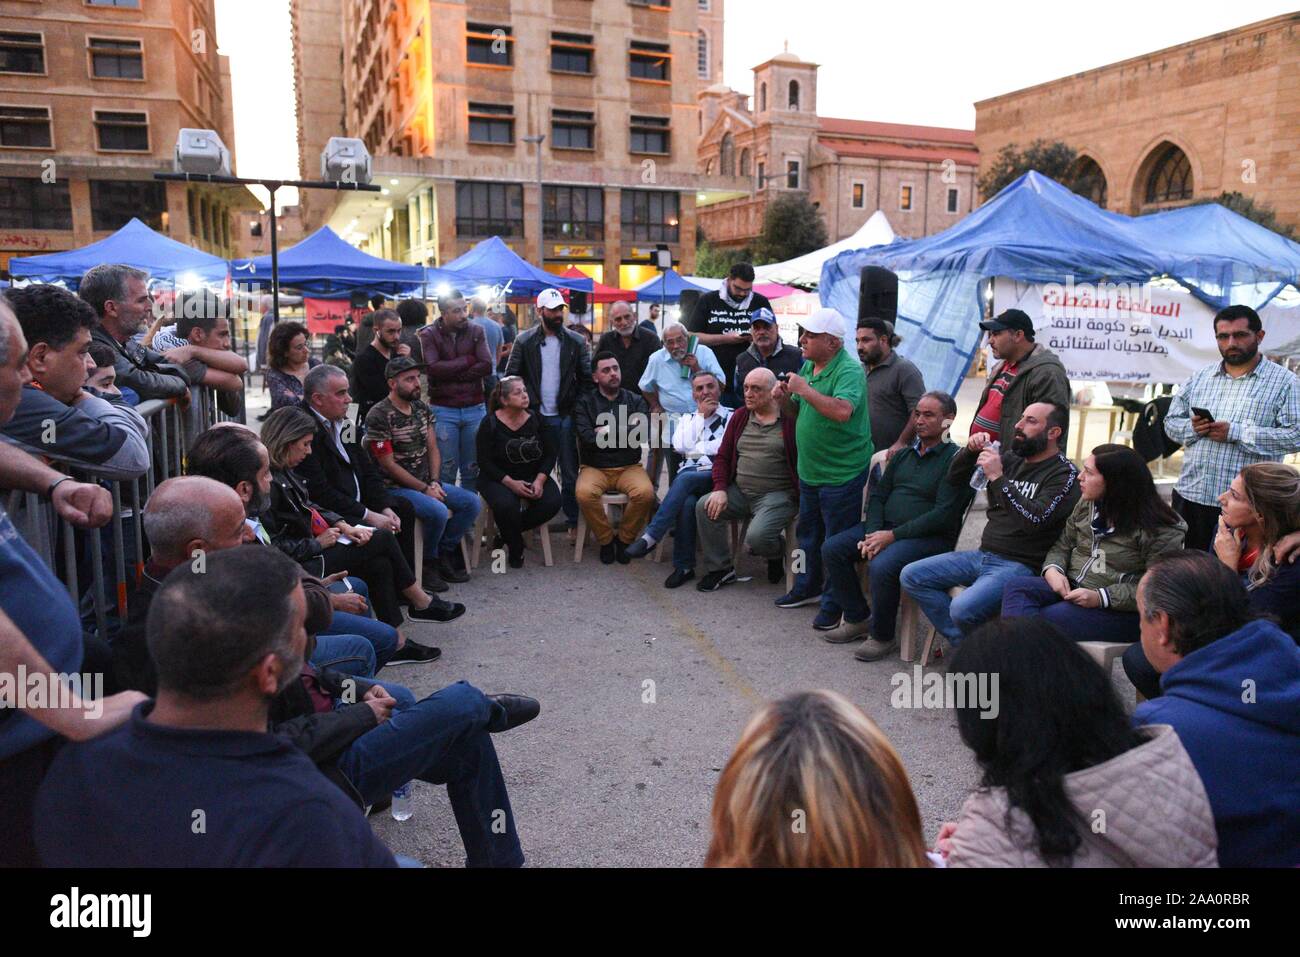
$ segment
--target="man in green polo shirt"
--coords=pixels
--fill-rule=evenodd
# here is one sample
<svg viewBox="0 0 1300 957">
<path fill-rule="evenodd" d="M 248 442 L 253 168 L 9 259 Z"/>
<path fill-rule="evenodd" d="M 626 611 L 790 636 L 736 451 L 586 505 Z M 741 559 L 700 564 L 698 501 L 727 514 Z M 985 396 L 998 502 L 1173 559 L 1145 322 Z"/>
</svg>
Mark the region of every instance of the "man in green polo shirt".
<svg viewBox="0 0 1300 957">
<path fill-rule="evenodd" d="M 827 537 L 854 526 L 861 520 L 863 493 L 873 452 L 865 375 L 860 362 L 843 347 L 850 322 L 833 308 L 820 308 L 801 323 L 800 344 L 806 361 L 799 372 L 778 383 L 775 394 L 787 412 L 796 416 L 800 507 L 798 519 L 798 536 L 804 567 L 796 576 L 793 589 L 775 601 L 779 607 L 793 608 L 817 602 L 821 605 L 813 626 L 822 629 L 837 627 L 843 612 L 830 591 L 823 592 L 822 544 Z"/>
</svg>

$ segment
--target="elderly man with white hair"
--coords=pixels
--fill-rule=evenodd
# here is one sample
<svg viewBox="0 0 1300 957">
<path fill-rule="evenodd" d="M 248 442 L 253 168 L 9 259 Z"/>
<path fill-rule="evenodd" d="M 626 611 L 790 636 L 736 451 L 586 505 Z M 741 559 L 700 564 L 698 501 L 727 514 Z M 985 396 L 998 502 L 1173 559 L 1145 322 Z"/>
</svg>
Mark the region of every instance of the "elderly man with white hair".
<svg viewBox="0 0 1300 957">
<path fill-rule="evenodd" d="M 800 323 L 800 344 L 806 361 L 800 371 L 783 377 L 774 391 L 784 410 L 796 417 L 799 487 L 798 539 L 804 562 L 791 591 L 776 600 L 778 607 L 793 608 L 817 602 L 821 603 L 813 628 L 830 631 L 838 626 L 843 613 L 830 590 L 823 592 L 822 546 L 826 538 L 854 526 L 861 520 L 864 489 L 873 452 L 865 375 L 859 359 L 844 348 L 849 322 L 835 309 L 821 307 Z"/>
<path fill-rule="evenodd" d="M 727 389 L 727 380 L 720 364 L 712 349 L 698 341 L 698 337 L 691 335 L 681 323 L 675 322 L 664 327 L 663 347 L 652 354 L 637 384 L 652 413 L 668 413 L 672 427 L 678 417 L 692 415 L 697 410 L 691 381 L 697 372 L 706 371 L 716 376 L 724 393 Z M 674 451 L 668 450 L 668 471 L 670 485 L 675 477 L 682 458 Z M 658 474 L 651 478 L 657 482 Z"/>
</svg>

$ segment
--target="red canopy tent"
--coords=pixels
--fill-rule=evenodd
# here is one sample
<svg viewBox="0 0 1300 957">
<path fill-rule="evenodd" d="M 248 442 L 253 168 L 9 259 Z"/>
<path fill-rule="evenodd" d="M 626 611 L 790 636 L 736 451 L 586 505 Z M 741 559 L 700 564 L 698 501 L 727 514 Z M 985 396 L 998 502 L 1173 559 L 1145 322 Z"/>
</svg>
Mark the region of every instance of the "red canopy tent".
<svg viewBox="0 0 1300 957">
<path fill-rule="evenodd" d="M 635 302 L 637 298 L 635 291 L 621 289 L 604 285 L 593 280 L 593 291 L 587 294 L 589 303 L 604 304 L 620 301 Z M 564 278 L 573 279 L 588 278 L 584 272 L 572 266 L 560 275 Z M 568 301 L 568 290 L 561 290 Z"/>
</svg>

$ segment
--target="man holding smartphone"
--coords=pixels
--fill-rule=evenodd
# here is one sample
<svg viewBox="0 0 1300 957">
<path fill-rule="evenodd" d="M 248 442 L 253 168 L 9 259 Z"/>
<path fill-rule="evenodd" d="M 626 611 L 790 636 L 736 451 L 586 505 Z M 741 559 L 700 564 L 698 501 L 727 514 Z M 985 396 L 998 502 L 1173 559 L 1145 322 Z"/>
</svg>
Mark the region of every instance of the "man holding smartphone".
<svg viewBox="0 0 1300 957">
<path fill-rule="evenodd" d="M 1258 314 L 1248 306 L 1234 305 L 1221 310 L 1214 319 L 1216 341 L 1222 360 L 1199 370 L 1173 398 L 1164 422 L 1166 435 L 1184 445 L 1184 460 L 1178 481 L 1173 491 L 1171 505 L 1187 521 L 1186 549 L 1208 550 L 1214 539 L 1220 514 L 1218 499 L 1245 465 L 1263 461 L 1278 461 L 1300 449 L 1300 382 L 1295 375 L 1258 352 L 1265 335 Z"/>
<path fill-rule="evenodd" d="M 684 322 L 687 331 L 698 335 L 699 342 L 713 350 L 721 366 L 727 386 L 722 398 L 722 405 L 733 408 L 739 407 L 740 399 L 735 384 L 735 368 L 737 357 L 751 345 L 751 314 L 760 308 L 771 309 L 771 303 L 766 297 L 753 291 L 755 274 L 752 264 L 741 262 L 732 265 L 722 288 L 701 296 L 694 310 Z"/>
</svg>

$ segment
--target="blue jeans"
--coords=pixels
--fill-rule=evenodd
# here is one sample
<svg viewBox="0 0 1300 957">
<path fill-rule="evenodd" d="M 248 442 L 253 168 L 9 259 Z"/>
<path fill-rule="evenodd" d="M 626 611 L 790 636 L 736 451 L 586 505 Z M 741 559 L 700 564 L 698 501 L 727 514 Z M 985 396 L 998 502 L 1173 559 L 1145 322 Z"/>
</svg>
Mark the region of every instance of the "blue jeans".
<svg viewBox="0 0 1300 957">
<path fill-rule="evenodd" d="M 561 478 L 562 506 L 569 528 L 576 528 L 579 511 L 576 495 L 576 484 L 578 472 L 576 436 L 571 416 L 550 416 L 542 415 L 542 420 L 558 450 L 558 462 Z"/>
<path fill-rule="evenodd" d="M 673 552 L 673 567 L 684 572 L 695 568 L 696 538 L 696 521 L 695 510 L 698 499 L 712 491 L 712 470 L 689 469 L 678 472 L 665 497 L 646 529 L 646 533 L 657 542 L 662 541 L 671 526 L 676 528 Z"/>
<path fill-rule="evenodd" d="M 478 428 L 486 413 L 485 405 L 480 403 L 469 407 L 457 408 L 438 406 L 430 407 L 436 418 L 435 433 L 441 461 L 439 481 L 446 486 L 454 485 L 459 470 L 461 487 L 472 492 L 476 491 L 478 474 L 476 439 Z"/>
<path fill-rule="evenodd" d="M 308 662 L 318 670 L 329 670 L 356 677 L 367 678 L 374 676 L 378 666 L 374 646 L 362 635 L 341 633 L 317 634 L 314 650 Z"/>
<path fill-rule="evenodd" d="M 476 492 L 446 482 L 444 477 L 442 487 L 446 495 L 446 501 L 442 502 L 414 489 L 390 489 L 390 494 L 408 501 L 411 505 L 418 519 L 424 523 L 425 547 L 426 556 L 442 558 L 452 555 L 459 546 L 461 539 L 473 527 L 481 507 L 481 501 Z"/>
<path fill-rule="evenodd" d="M 865 524 L 859 525 L 828 538 L 822 548 L 822 556 L 829 588 L 834 599 L 842 609 L 846 622 L 859 623 L 872 616 L 871 634 L 878 642 L 892 642 L 896 636 L 896 624 L 901 593 L 899 575 L 905 566 L 920 559 L 946 552 L 951 544 L 948 539 L 938 537 L 897 540 L 878 553 L 869 566 L 870 609 L 865 602 L 856 567 L 861 558 L 857 545 L 865 535 Z"/>
<path fill-rule="evenodd" d="M 374 674 L 390 660 L 398 649 L 399 635 L 394 627 L 373 617 L 373 610 L 368 607 L 366 616 L 335 611 L 331 625 L 317 635 L 318 644 L 322 636 L 348 635 L 364 638 L 373 648 L 375 665 L 369 674 Z M 348 581 L 353 585 L 353 591 L 369 601 L 368 588 L 362 579 L 349 577 Z M 329 587 L 332 592 L 343 593 L 348 589 L 341 583 L 335 583 Z M 316 664 L 314 655 L 312 663 Z"/>
<path fill-rule="evenodd" d="M 337 761 L 339 767 L 369 805 L 378 801 L 414 778 L 435 784 L 445 784 L 466 852 L 468 867 L 516 867 L 524 861 L 503 776 L 489 731 L 504 725 L 505 709 L 462 680 L 418 701 L 395 708 L 389 720 L 355 740 Z M 392 694 L 390 686 L 379 681 Z"/>
<path fill-rule="evenodd" d="M 1140 637 L 1139 619 L 1136 612 L 1124 612 L 1101 608 L 1083 608 L 1061 599 L 1044 578 L 1037 576 L 1010 579 L 1005 585 L 1001 611 L 1002 617 L 1036 616 L 1052 622 L 1074 641 L 1136 642 Z"/>
<path fill-rule="evenodd" d="M 1033 574 L 1033 570 L 1026 565 L 983 551 L 973 550 L 937 555 L 909 564 L 903 570 L 900 578 L 903 588 L 920 606 L 937 631 L 955 645 L 974 628 L 997 615 L 1001 608 L 1004 585 L 1011 578 Z M 947 590 L 957 585 L 968 586 L 956 599 L 948 597 Z"/>
<path fill-rule="evenodd" d="M 805 571 L 795 576 L 793 593 L 805 595 L 822 593 L 820 605 L 823 614 L 838 616 L 843 611 L 830 589 L 823 590 L 822 546 L 826 539 L 847 529 L 859 527 L 861 522 L 863 491 L 869 469 L 864 468 L 860 474 L 848 482 L 838 485 L 812 485 L 800 480 L 799 487 L 800 498 L 797 531 L 798 542 L 805 560 Z"/>
</svg>

